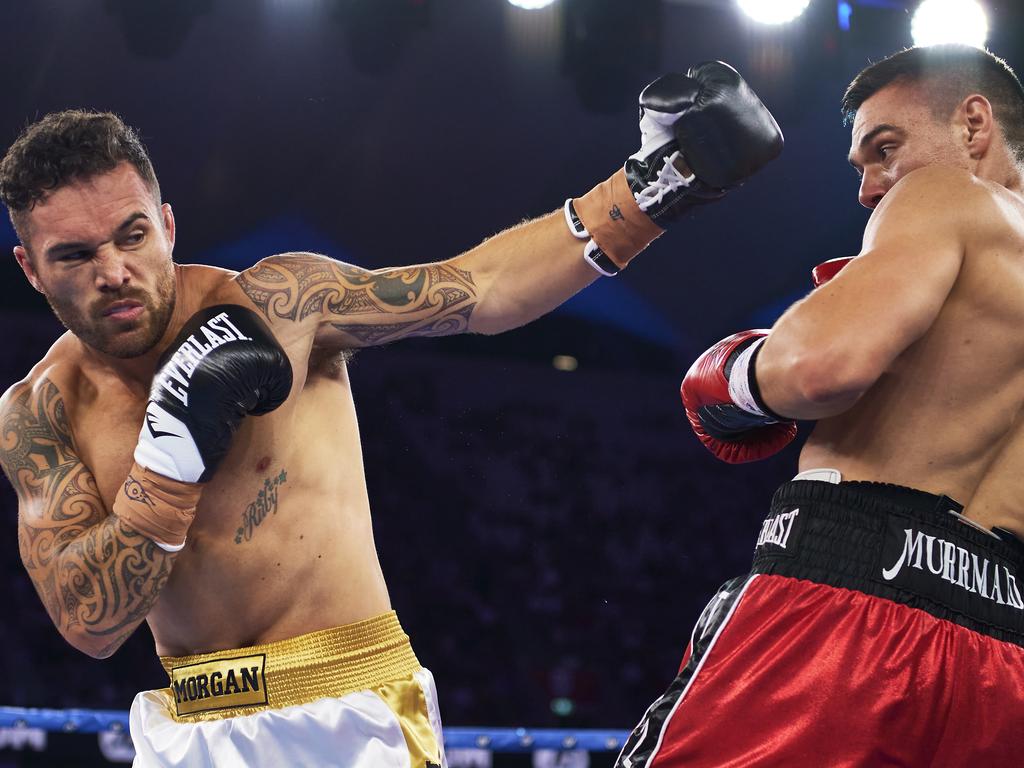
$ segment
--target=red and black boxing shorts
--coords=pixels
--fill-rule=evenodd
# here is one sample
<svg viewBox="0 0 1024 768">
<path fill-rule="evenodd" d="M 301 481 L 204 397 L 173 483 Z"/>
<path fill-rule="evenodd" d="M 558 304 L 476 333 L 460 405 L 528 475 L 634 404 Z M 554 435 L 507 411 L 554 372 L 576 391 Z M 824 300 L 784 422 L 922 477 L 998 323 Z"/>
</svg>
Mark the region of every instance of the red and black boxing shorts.
<svg viewBox="0 0 1024 768">
<path fill-rule="evenodd" d="M 1024 766 L 1024 544 L 1009 534 L 996 536 L 964 520 L 954 500 L 898 486 L 859 482 L 793 481 L 778 489 L 758 537 L 751 574 L 725 583 L 698 619 L 678 675 L 663 696 L 653 703 L 627 741 L 616 763 L 619 768 L 782 766 L 957 766 Z"/>
</svg>

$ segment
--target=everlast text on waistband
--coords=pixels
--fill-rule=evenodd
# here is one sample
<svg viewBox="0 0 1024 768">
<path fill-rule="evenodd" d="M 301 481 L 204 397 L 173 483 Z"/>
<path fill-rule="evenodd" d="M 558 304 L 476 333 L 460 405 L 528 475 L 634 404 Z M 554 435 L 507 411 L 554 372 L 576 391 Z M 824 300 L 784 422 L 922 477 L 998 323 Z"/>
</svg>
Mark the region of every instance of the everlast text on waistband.
<svg viewBox="0 0 1024 768">
<path fill-rule="evenodd" d="M 767 544 L 773 544 L 786 550 L 796 517 L 799 515 L 799 509 L 794 509 L 789 511 L 769 516 L 763 523 L 756 544 L 757 548 Z"/>
</svg>

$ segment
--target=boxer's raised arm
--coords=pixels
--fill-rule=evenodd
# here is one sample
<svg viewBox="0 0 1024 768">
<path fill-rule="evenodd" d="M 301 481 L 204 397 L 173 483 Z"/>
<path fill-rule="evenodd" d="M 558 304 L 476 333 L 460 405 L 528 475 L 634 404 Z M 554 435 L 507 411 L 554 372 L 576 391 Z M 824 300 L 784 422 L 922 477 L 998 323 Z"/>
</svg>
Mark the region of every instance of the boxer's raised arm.
<svg viewBox="0 0 1024 768">
<path fill-rule="evenodd" d="M 108 511 L 99 495 L 94 476 L 78 456 L 60 390 L 46 377 L 34 385 L 16 385 L 0 401 L 0 462 L 19 499 L 18 536 L 21 559 L 52 621 L 70 644 L 93 657 L 104 658 L 112 654 L 145 618 L 169 576 L 175 553 L 165 551 Z"/>
<path fill-rule="evenodd" d="M 896 358 L 931 327 L 958 277 L 967 244 L 984 236 L 991 200 L 966 171 L 932 165 L 910 173 L 891 189 L 873 214 L 866 230 L 862 252 L 831 280 L 789 309 L 777 322 L 756 358 L 756 379 L 765 404 L 776 413 L 799 419 L 816 419 L 835 415 L 852 406 L 889 368 Z"/>
<path fill-rule="evenodd" d="M 271 256 L 239 274 L 234 280 L 269 322 L 289 321 L 318 323 L 320 337 L 348 347 L 365 347 L 416 336 L 440 336 L 468 332 L 494 333 L 521 325 L 548 312 L 599 276 L 582 260 L 580 242 L 570 234 L 560 212 L 509 229 L 460 256 L 438 263 L 372 270 L 364 269 L 315 254 L 293 253 Z"/>
<path fill-rule="evenodd" d="M 693 208 L 722 198 L 780 153 L 783 141 L 779 126 L 760 100 L 734 69 L 720 62 L 707 62 L 682 73 L 667 74 L 647 86 L 639 96 L 641 145 L 611 177 L 582 196 L 566 200 L 562 210 L 506 230 L 465 253 L 444 262 L 370 271 L 311 254 L 287 254 L 268 258 L 236 276 L 236 282 L 269 321 L 317 322 L 320 339 L 351 347 L 369 346 L 412 336 L 435 336 L 466 332 L 495 333 L 522 325 L 553 309 L 601 275 L 614 275 L 668 227 L 689 215 Z"/>
</svg>

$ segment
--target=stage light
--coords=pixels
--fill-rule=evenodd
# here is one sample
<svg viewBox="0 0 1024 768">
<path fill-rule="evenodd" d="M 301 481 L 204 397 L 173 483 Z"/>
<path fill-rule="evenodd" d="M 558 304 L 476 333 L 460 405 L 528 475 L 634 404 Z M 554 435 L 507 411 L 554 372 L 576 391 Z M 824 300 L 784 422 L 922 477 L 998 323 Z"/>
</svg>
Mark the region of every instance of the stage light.
<svg viewBox="0 0 1024 768">
<path fill-rule="evenodd" d="M 555 355 L 552 361 L 552 365 L 556 370 L 568 372 L 575 371 L 578 367 L 578 361 L 576 357 L 569 355 Z"/>
<path fill-rule="evenodd" d="M 923 46 L 947 43 L 959 43 L 981 48 L 985 45 L 988 33 L 988 21 L 984 10 L 977 0 L 924 0 L 918 8 L 913 17 L 911 30 L 915 45 Z"/>
<path fill-rule="evenodd" d="M 810 0 L 738 0 L 739 7 L 749 16 L 756 21 L 767 24 L 782 24 L 793 20 L 802 14 L 808 6 Z"/>
<path fill-rule="evenodd" d="M 838 23 L 841 30 L 845 31 L 849 31 L 851 26 L 852 7 L 847 0 L 842 0 L 838 3 L 837 10 Z"/>
<path fill-rule="evenodd" d="M 556 0 L 507 0 L 511 5 L 518 8 L 529 10 L 541 9 L 553 4 Z"/>
</svg>

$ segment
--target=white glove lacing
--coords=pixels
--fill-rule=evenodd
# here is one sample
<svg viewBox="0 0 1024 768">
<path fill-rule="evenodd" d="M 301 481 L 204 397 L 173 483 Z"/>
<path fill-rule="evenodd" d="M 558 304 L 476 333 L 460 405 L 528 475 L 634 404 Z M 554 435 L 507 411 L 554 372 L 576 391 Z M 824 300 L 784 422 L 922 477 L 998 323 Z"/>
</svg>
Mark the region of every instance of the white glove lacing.
<svg viewBox="0 0 1024 768">
<path fill-rule="evenodd" d="M 640 209 L 646 213 L 649 208 L 662 202 L 665 195 L 678 189 L 688 187 L 695 178 L 694 173 L 684 177 L 673 163 L 680 156 L 681 152 L 677 151 L 665 158 L 657 177 L 653 180 L 640 192 L 633 194 Z"/>
</svg>

